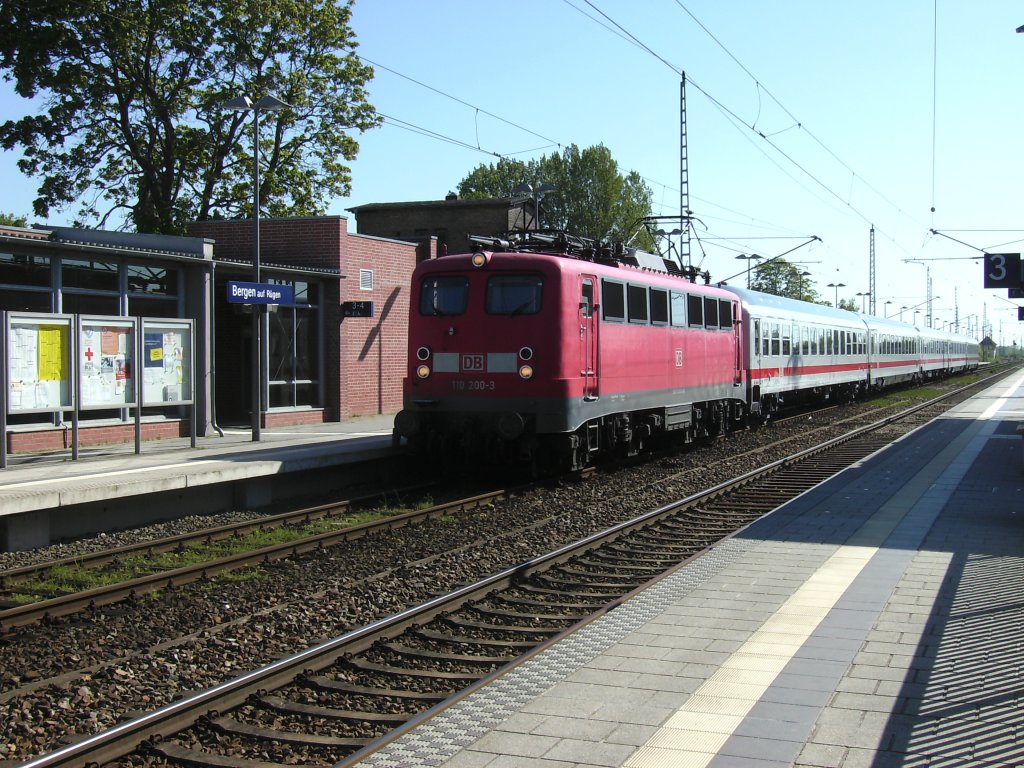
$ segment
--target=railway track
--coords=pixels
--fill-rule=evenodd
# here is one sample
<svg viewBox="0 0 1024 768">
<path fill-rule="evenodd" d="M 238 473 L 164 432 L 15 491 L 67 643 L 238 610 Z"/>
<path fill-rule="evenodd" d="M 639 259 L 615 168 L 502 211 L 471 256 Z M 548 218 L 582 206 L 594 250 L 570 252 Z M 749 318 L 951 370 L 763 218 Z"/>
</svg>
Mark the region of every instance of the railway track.
<svg viewBox="0 0 1024 768">
<path fill-rule="evenodd" d="M 294 556 L 358 539 L 382 530 L 395 529 L 445 515 L 480 507 L 505 497 L 509 491 L 497 490 L 490 492 L 354 525 L 342 523 L 332 529 L 226 555 L 216 556 L 217 543 L 240 539 L 251 533 L 286 527 L 298 528 L 320 520 L 338 519 L 343 521 L 356 511 L 380 503 L 383 497 L 375 495 L 295 510 L 191 533 L 0 572 L 0 633 L 15 627 L 31 625 L 52 617 L 58 617 L 210 578 L 222 573 Z M 51 576 L 55 573 L 73 572 L 80 579 L 85 579 L 84 571 L 94 571 L 94 581 L 102 581 L 105 574 L 112 574 L 110 583 L 88 589 L 75 589 L 75 580 L 66 581 L 66 590 L 48 597 L 43 590 L 56 591 Z M 137 563 L 131 569 L 147 571 L 131 578 L 117 578 L 125 562 Z M 423 491 L 424 487 L 389 492 L 388 496 Z M 173 567 L 179 556 L 183 559 L 194 558 L 195 562 Z M 40 590 L 25 595 L 27 589 Z M 35 584 L 46 584 L 41 591 Z"/>
<path fill-rule="evenodd" d="M 218 554 L 219 545 L 241 542 L 247 536 L 281 528 L 301 529 L 318 521 L 343 520 L 355 511 L 424 490 L 424 486 L 389 491 L 387 496 L 375 495 L 309 507 L 191 533 L 0 572 L 0 634 L 21 627 L 200 581 L 225 573 L 316 551 L 385 530 L 399 528 L 492 504 L 520 490 L 497 489 L 475 496 L 389 516 L 382 519 L 355 525 L 337 524 L 324 531 L 292 536 L 272 544 L 232 547 L 229 554 Z M 776 420 L 775 428 L 809 418 L 806 412 Z M 855 418 L 860 421 L 886 409 L 878 408 Z M 811 412 L 816 415 L 836 410 L 834 405 Z"/>
<path fill-rule="evenodd" d="M 512 664 L 605 611 L 779 505 L 892 441 L 885 428 L 899 420 L 927 421 L 935 400 L 897 416 L 884 419 L 682 500 L 660 508 L 436 598 L 139 717 L 25 764 L 26 768 L 106 762 L 125 758 L 129 764 L 155 760 L 180 765 L 229 765 L 255 768 L 278 764 L 332 765 L 339 761 L 353 762 L 402 732 L 411 723 L 487 681 Z M 138 748 L 144 757 L 126 758 Z"/>
</svg>

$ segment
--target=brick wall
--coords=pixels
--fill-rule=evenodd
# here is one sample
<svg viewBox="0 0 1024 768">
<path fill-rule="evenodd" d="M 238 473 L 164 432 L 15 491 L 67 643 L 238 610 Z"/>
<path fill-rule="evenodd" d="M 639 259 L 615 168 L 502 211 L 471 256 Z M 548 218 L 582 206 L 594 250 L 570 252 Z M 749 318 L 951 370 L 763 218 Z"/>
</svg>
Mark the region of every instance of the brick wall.
<svg viewBox="0 0 1024 768">
<path fill-rule="evenodd" d="M 72 445 L 72 431 L 70 425 L 65 427 L 8 432 L 8 451 L 13 454 L 70 449 Z M 91 426 L 79 425 L 79 445 L 83 446 L 115 445 L 133 443 L 135 438 L 134 423 Z M 189 420 L 168 420 L 157 423 L 142 423 L 141 428 L 141 440 L 146 441 L 190 436 Z"/>
</svg>

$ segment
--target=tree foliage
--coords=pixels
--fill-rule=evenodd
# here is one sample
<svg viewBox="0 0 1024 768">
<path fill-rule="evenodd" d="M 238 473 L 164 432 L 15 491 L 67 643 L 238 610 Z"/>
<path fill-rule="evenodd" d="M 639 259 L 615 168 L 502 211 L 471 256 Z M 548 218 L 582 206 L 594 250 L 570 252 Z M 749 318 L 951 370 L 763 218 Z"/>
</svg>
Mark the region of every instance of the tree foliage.
<svg viewBox="0 0 1024 768">
<path fill-rule="evenodd" d="M 822 301 L 812 283 L 808 282 L 808 276 L 803 274 L 802 268 L 781 258 L 772 258 L 761 262 L 757 262 L 751 273 L 750 288 L 761 292 L 816 303 Z"/>
<path fill-rule="evenodd" d="M 502 158 L 493 164 L 478 166 L 459 183 L 458 192 L 463 198 L 516 197 L 516 187 L 529 183 L 535 190 L 545 183 L 556 188 L 542 197 L 540 225 L 545 228 L 563 230 L 578 236 L 601 240 L 622 241 L 650 251 L 656 245 L 648 230 L 639 227 L 639 222 L 651 212 L 652 193 L 638 173 L 634 171 L 622 175 L 608 148 L 599 145 L 580 150 L 575 144 L 564 150 L 527 162 Z"/>
<path fill-rule="evenodd" d="M 349 132 L 367 130 L 380 122 L 363 89 L 373 72 L 354 55 L 356 44 L 350 25 L 351 0 L 109 0 L 0 0 L 0 71 L 24 98 L 40 97 L 43 110 L 0 125 L 0 147 L 22 150 L 21 171 L 41 180 L 33 206 L 37 216 L 80 200 L 79 221 L 103 224 L 122 215 L 139 232 L 182 233 L 190 220 L 251 215 L 253 182 L 252 114 L 222 108 L 230 98 L 245 94 L 255 102 L 269 93 L 294 106 L 286 111 L 261 113 L 261 206 L 270 214 L 312 215 L 324 212 L 327 200 L 350 192 L 351 174 L 343 162 L 353 160 L 359 147 Z"/>
<path fill-rule="evenodd" d="M 19 227 L 28 227 L 28 222 L 27 217 L 21 216 L 11 213 L 0 211 L 0 224 Z"/>
</svg>

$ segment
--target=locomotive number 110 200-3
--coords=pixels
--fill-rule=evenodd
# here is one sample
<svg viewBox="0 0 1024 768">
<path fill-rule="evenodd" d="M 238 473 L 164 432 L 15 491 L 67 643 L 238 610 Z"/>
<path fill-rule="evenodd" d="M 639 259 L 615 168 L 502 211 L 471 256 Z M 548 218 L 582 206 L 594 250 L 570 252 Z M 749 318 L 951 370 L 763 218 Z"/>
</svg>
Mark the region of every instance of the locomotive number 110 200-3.
<svg viewBox="0 0 1024 768">
<path fill-rule="evenodd" d="M 454 391 L 490 391 L 492 392 L 496 390 L 496 384 L 494 380 L 466 379 L 455 379 L 451 381 L 451 386 Z"/>
</svg>

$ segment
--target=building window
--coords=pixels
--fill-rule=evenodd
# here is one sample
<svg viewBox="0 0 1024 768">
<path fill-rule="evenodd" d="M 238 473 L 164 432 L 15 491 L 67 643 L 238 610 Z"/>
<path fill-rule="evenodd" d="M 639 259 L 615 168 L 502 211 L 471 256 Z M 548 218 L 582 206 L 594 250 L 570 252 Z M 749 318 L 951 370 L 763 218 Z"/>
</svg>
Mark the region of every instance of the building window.
<svg viewBox="0 0 1024 768">
<path fill-rule="evenodd" d="M 277 311 L 268 313 L 269 345 L 268 366 L 269 408 L 319 407 L 321 403 L 321 369 L 318 285 L 302 281 L 270 280 L 275 284 L 292 286 L 294 293 L 294 305 L 290 307 L 278 306 Z"/>
</svg>

